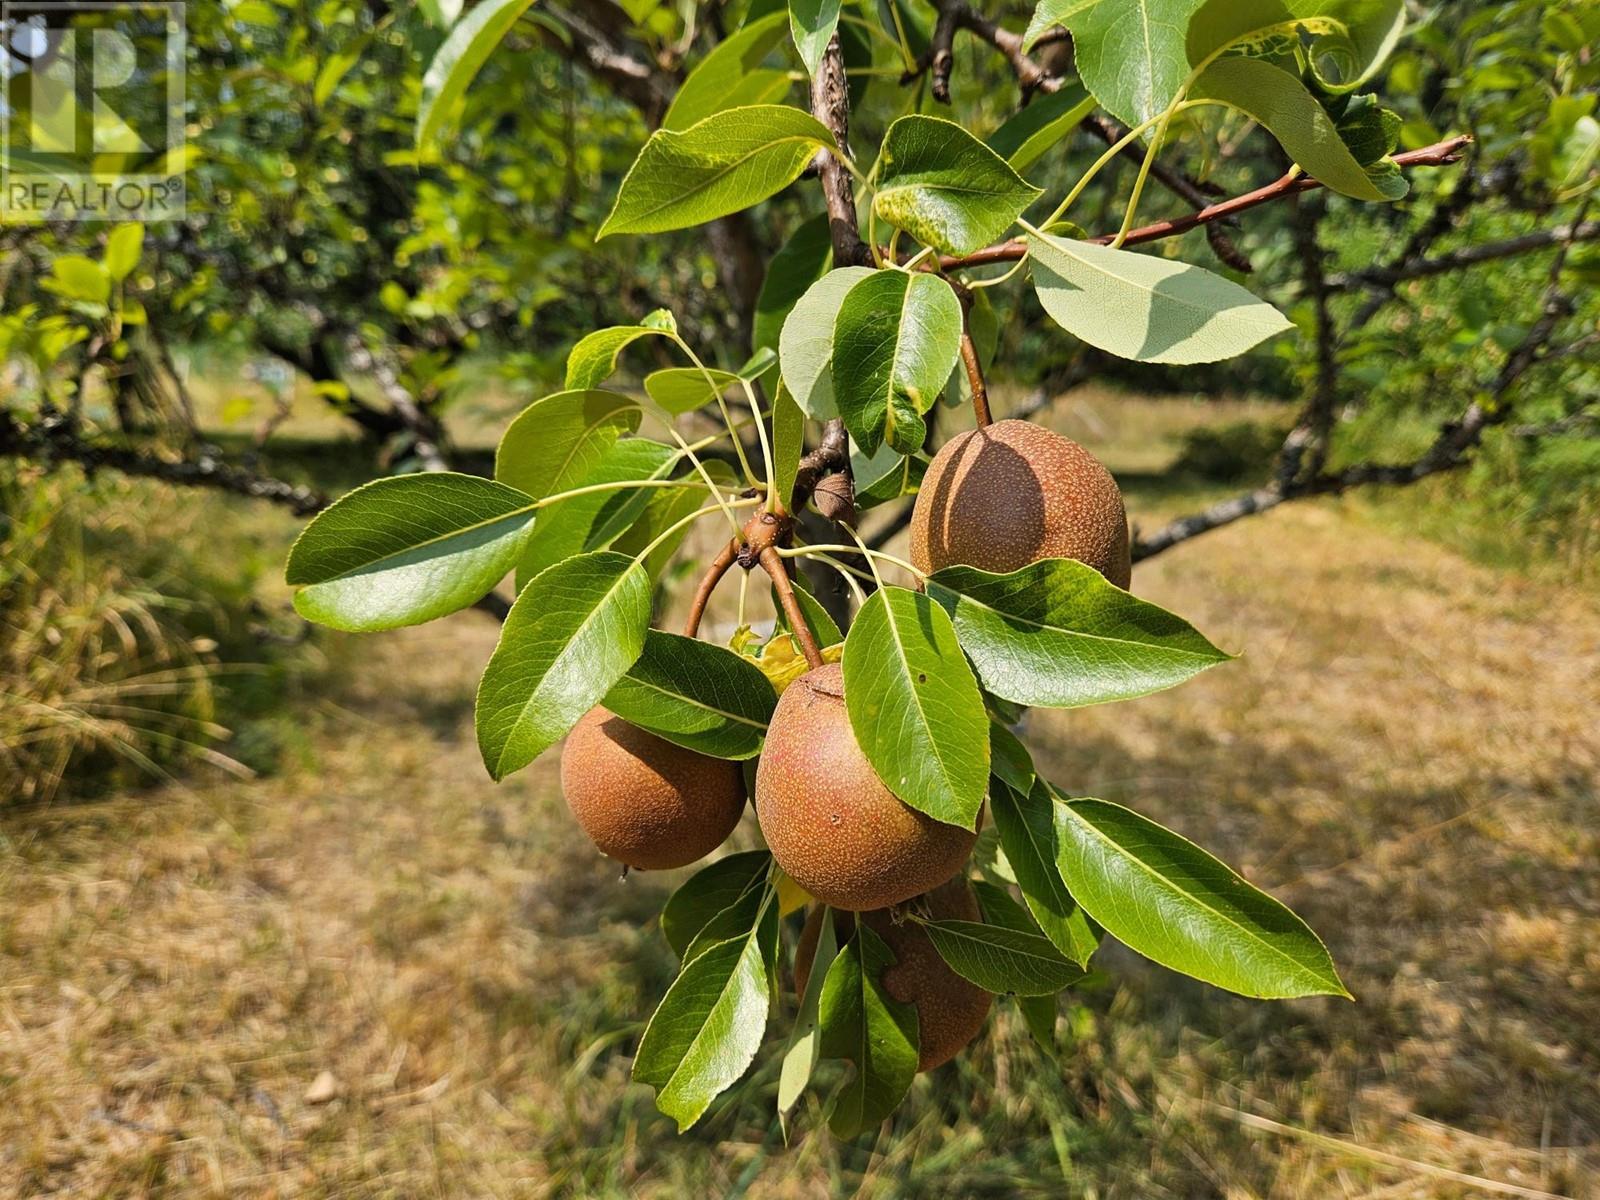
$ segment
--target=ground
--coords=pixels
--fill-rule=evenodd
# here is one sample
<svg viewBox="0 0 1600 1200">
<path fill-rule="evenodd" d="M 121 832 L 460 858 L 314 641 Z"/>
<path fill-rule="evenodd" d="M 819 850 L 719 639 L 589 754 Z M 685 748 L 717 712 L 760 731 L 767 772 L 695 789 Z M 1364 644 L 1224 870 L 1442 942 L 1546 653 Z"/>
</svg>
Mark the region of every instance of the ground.
<svg viewBox="0 0 1600 1200">
<path fill-rule="evenodd" d="M 1600 1197 L 1600 735 L 1600 603 L 1593 595 L 1469 563 L 1362 503 L 1317 502 L 1242 523 L 1175 550 L 1136 571 L 1134 590 L 1185 615 L 1240 658 L 1173 692 L 1114 707 L 1029 717 L 1026 733 L 1044 773 L 1069 791 L 1124 801 L 1188 834 L 1297 909 L 1326 939 L 1356 1000 L 1249 1003 L 1108 950 L 1098 980 L 1062 1010 L 1060 1063 L 1040 1057 L 1005 1004 L 966 1057 L 922 1079 L 878 1143 L 834 1144 L 810 1105 L 784 1136 L 771 1114 L 777 1073 L 762 1068 L 682 1139 L 628 1076 L 632 1045 L 674 967 L 653 918 L 680 873 L 618 880 L 564 813 L 554 754 L 498 787 L 484 776 L 470 729 L 473 688 L 497 630 L 479 613 L 380 638 L 317 637 L 323 667 L 300 679 L 276 772 L 245 782 L 201 775 L 105 801 L 0 817 L 0 1194 L 24 1196 L 744 1196 L 1445 1197 L 1490 1195 Z M 1062 407 L 1062 426 L 1100 446 L 1128 483 L 1134 517 L 1150 521 L 1196 499 L 1147 486 L 1153 451 L 1122 436 L 1145 408 L 1088 393 Z M 293 531 L 289 520 L 248 518 L 265 555 Z"/>
</svg>

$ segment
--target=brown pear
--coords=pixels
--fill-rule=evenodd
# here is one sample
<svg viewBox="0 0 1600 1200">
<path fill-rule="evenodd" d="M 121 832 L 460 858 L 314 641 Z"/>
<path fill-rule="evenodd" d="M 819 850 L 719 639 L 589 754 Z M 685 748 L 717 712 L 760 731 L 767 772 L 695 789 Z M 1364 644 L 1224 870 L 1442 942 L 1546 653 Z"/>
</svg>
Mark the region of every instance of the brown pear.
<svg viewBox="0 0 1600 1200">
<path fill-rule="evenodd" d="M 771 720 L 756 779 L 756 809 L 762 832 L 778 864 L 814 898 L 833 907 L 855 911 L 883 908 L 926 892 L 951 878 L 969 858 L 977 833 L 938 821 L 906 805 L 882 783 L 855 739 L 845 706 L 842 667 L 830 663 L 803 676 L 784 691 Z"/>
<path fill-rule="evenodd" d="M 916 910 L 934 920 L 979 921 L 979 907 L 969 882 L 962 878 L 950 881 L 924 896 L 896 908 L 861 914 L 868 927 L 885 940 L 896 961 L 882 972 L 881 983 L 893 999 L 916 1006 L 919 1029 L 919 1071 L 928 1071 L 947 1062 L 972 1041 L 982 1027 L 992 1003 L 992 995 L 959 976 L 942 959 L 925 930 L 905 916 L 905 910 Z M 804 993 L 815 954 L 825 908 L 813 907 L 796 946 L 795 974 L 797 991 Z M 837 915 L 836 933 L 843 940 L 853 932 L 853 919 L 842 912 Z"/>
<path fill-rule="evenodd" d="M 748 797 L 741 764 L 708 757 L 660 738 L 596 707 L 585 715 L 569 735 L 560 761 L 563 792 L 573 815 L 602 852 L 632 868 L 642 870 L 667 870 L 696 862 L 722 844 L 737 825 Z"/>
<path fill-rule="evenodd" d="M 1028 421 L 1011 419 L 953 437 L 935 456 L 920 487 L 910 527 L 911 561 L 926 574 L 957 563 L 1004 575 L 1044 558 L 1072 558 L 1095 568 L 1116 586 L 1126 588 L 1131 580 L 1130 536 L 1120 488 L 1102 463 L 1077 443 Z"/>
</svg>

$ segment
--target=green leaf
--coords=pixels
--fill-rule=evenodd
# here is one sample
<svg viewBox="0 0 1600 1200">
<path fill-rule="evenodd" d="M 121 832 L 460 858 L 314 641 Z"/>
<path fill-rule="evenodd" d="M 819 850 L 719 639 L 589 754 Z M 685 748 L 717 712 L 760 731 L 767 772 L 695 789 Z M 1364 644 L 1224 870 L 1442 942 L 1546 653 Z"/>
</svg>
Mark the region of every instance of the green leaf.
<svg viewBox="0 0 1600 1200">
<path fill-rule="evenodd" d="M 1054 146 L 1069 135 L 1096 108 L 1096 101 L 1081 84 L 1071 84 L 1052 94 L 1038 96 L 998 128 L 987 140 L 988 146 L 999 155 L 1018 173 L 1025 171 Z"/>
<path fill-rule="evenodd" d="M 492 53 L 534 0 L 483 0 L 455 25 L 429 65 L 423 80 L 417 120 L 416 147 L 419 156 L 424 162 L 437 158 L 440 138 L 459 100 Z"/>
<path fill-rule="evenodd" d="M 1034 284 L 1044 310 L 1061 326 L 1084 341 L 1118 357 L 1144 362 L 1182 364 L 1218 361 L 1239 355 L 1264 340 L 1294 327 L 1277 309 L 1238 285 L 1194 265 L 1140 253 L 1044 235 L 1029 237 Z"/>
<path fill-rule="evenodd" d="M 308 620 L 346 631 L 370 632 L 426 622 L 470 606 L 485 596 L 514 566 L 534 517 L 533 499 L 516 489 L 478 477 L 451 473 L 431 473 L 381 479 L 354 490 L 316 517 L 300 535 L 289 554 L 286 582 L 298 588 L 295 607 Z"/>
<path fill-rule="evenodd" d="M 782 377 L 802 411 L 813 420 L 826 421 L 838 416 L 832 373 L 836 319 L 847 294 L 858 284 L 876 273 L 871 267 L 834 268 L 808 288 L 792 308 L 782 326 L 779 351 Z"/>
<path fill-rule="evenodd" d="M 998 994 L 1033 995 L 1053 994 L 1084 977 L 1082 969 L 1064 957 L 1048 939 L 1038 932 L 1025 932 L 997 925 L 965 921 L 926 921 L 921 924 L 946 964 L 959 975 L 983 989 Z"/>
<path fill-rule="evenodd" d="M 1001 783 L 990 789 L 990 815 L 1028 909 L 1041 932 L 1070 960 L 1085 968 L 1099 946 L 1100 936 L 1069 891 L 1060 874 L 1059 855 L 1052 798 L 1043 781 L 1037 781 L 1026 791 Z"/>
<path fill-rule="evenodd" d="M 883 783 L 904 802 L 936 820 L 974 830 L 988 784 L 990 753 L 988 722 L 976 681 L 962 654 L 949 616 L 925 595 L 890 585 L 875 592 L 860 610 L 846 638 L 843 662 L 846 706 L 857 741 Z"/>
<path fill-rule="evenodd" d="M 770 946 L 777 936 L 777 908 L 767 903 L 753 929 L 711 947 L 688 963 L 669 989 L 644 1032 L 635 1059 L 633 1077 L 657 1088 L 657 1109 L 675 1120 L 681 1133 L 701 1117 L 714 1098 L 744 1075 L 759 1048 L 768 1020 L 770 984 L 766 965 Z"/>
<path fill-rule="evenodd" d="M 718 397 L 739 383 L 740 378 L 737 374 L 709 367 L 704 371 L 694 367 L 666 369 L 654 372 L 644 379 L 644 388 L 654 402 L 671 415 L 682 415 L 714 403 Z"/>
<path fill-rule="evenodd" d="M 545 571 L 524 588 L 512 608 L 482 678 L 477 696 L 476 721 L 479 749 L 491 775 L 496 781 L 527 765 L 562 738 L 621 678 L 642 652 L 651 614 L 651 587 L 642 567 L 631 559 L 608 551 L 568 558 Z"/>
<path fill-rule="evenodd" d="M 763 70 L 761 64 L 782 39 L 787 27 L 784 14 L 775 13 L 751 22 L 722 41 L 692 70 L 679 88 L 662 121 L 662 129 L 681 131 L 721 111 L 745 105 L 760 104 L 783 97 L 791 85 L 786 71 Z"/>
<path fill-rule="evenodd" d="M 885 942 L 860 920 L 852 937 L 842 948 L 827 973 L 819 1003 L 823 1054 L 855 1063 L 855 1075 L 839 1093 L 829 1127 L 838 1138 L 852 1138 L 883 1121 L 900 1104 L 917 1072 L 919 1035 L 916 1007 L 894 1000 L 882 983 L 882 973 L 896 961 Z"/>
<path fill-rule="evenodd" d="M 111 277 L 107 266 L 81 255 L 68 254 L 56 256 L 51 263 L 51 277 L 45 284 L 53 291 L 67 299 L 95 305 L 105 305 L 110 299 Z"/>
<path fill-rule="evenodd" d="M 793 40 L 808 73 L 815 76 L 824 52 L 838 25 L 841 6 L 840 0 L 789 0 L 788 6 Z"/>
<path fill-rule="evenodd" d="M 919 489 L 924 478 L 930 461 L 924 454 L 900 457 L 893 469 L 866 488 L 858 488 L 856 492 L 856 506 L 859 511 L 865 511 L 881 504 L 888 503 L 906 496 L 914 495 Z"/>
<path fill-rule="evenodd" d="M 774 884 L 769 878 L 763 877 L 736 897 L 724 908 L 712 916 L 694 936 L 684 952 L 682 961 L 685 966 L 710 949 L 731 937 L 740 936 L 753 927 L 766 907 L 779 908 L 774 902 L 776 894 Z M 769 969 L 775 969 L 776 963 L 771 963 Z"/>
<path fill-rule="evenodd" d="M 991 756 L 991 773 L 1008 787 L 1024 795 L 1032 789 L 1036 777 L 1035 768 L 1028 750 L 1012 731 L 999 722 L 991 719 L 990 728 Z"/>
<path fill-rule="evenodd" d="M 832 912 L 824 910 L 821 918 L 819 932 L 804 993 L 800 998 L 799 1010 L 781 1063 L 777 1102 L 780 1120 L 785 1119 L 808 1084 L 820 1055 L 821 1044 L 820 1003 L 823 988 L 838 951 Z"/>
<path fill-rule="evenodd" d="M 111 283 L 120 283 L 136 269 L 142 256 L 146 228 L 139 222 L 120 224 L 108 236 L 103 261 L 103 265 Z"/>
<path fill-rule="evenodd" d="M 639 429 L 641 415 L 637 401 L 616 393 L 593 389 L 559 392 L 531 403 L 507 428 L 496 452 L 495 478 L 537 499 L 575 488 L 591 472 L 622 435 Z"/>
<path fill-rule="evenodd" d="M 1293 160 L 1325 186 L 1352 198 L 1371 201 L 1394 200 L 1404 195 L 1408 186 L 1402 176 L 1373 176 L 1355 157 L 1340 138 L 1333 119 L 1299 79 L 1269 62 L 1247 57 L 1224 57 L 1209 65 L 1191 89 L 1194 97 L 1220 100 L 1244 112 L 1267 128 Z"/>
<path fill-rule="evenodd" d="M 836 149 L 831 133 L 809 113 L 782 105 L 758 105 L 719 112 L 682 131 L 657 130 L 647 142 L 622 183 L 615 205 L 597 237 L 619 234 L 663 232 L 697 225 L 751 206 L 775 194 L 797 179 L 819 148 Z"/>
<path fill-rule="evenodd" d="M 948 283 L 928 273 L 885 270 L 859 281 L 845 297 L 835 321 L 833 375 L 836 404 L 850 435 L 866 454 L 873 454 L 885 441 L 901 453 L 910 454 L 920 450 L 926 433 L 922 415 L 934 405 L 960 355 L 962 307 Z"/>
<path fill-rule="evenodd" d="M 1090 6 L 1063 5 L 1070 10 L 1061 20 L 1073 35 L 1075 59 L 1081 80 L 1108 111 L 1128 125 L 1138 125 L 1166 109 L 1191 69 L 1185 51 L 1185 32 L 1191 15 L 1198 7 L 1201 0 L 1102 0 Z"/>
<path fill-rule="evenodd" d="M 1405 24 L 1404 0 L 1208 0 L 1195 11 L 1185 36 L 1188 62 L 1198 67 L 1227 49 L 1274 61 L 1297 74 L 1299 57 L 1305 57 L 1320 86 L 1331 93 L 1349 92 L 1373 76 L 1392 50 Z"/>
<path fill-rule="evenodd" d="M 828 216 L 824 213 L 809 219 L 798 226 L 785 244 L 769 262 L 753 320 L 752 343 L 757 350 L 767 347 L 777 352 L 787 319 L 803 294 L 827 272 L 831 259 L 831 234 Z M 836 308 L 827 314 L 826 325 L 830 353 L 833 319 Z"/>
<path fill-rule="evenodd" d="M 845 640 L 843 632 L 821 603 L 803 585 L 799 580 L 794 579 L 791 584 L 807 624 L 820 647 L 825 648 L 837 645 Z M 789 631 L 789 623 L 774 591 L 773 602 L 777 615 L 776 632 Z"/>
<path fill-rule="evenodd" d="M 1005 576 L 963 566 L 942 569 L 928 580 L 929 595 L 951 612 L 963 649 L 971 658 L 986 691 L 1017 703 L 1041 707 L 1080 707 L 1141 696 L 1182 683 L 1205 669 L 1230 659 L 1184 620 L 1111 584 L 1093 568 L 1069 559 L 1044 559 Z"/>
<path fill-rule="evenodd" d="M 625 720 L 681 746 L 715 758 L 741 760 L 758 754 L 777 699 L 769 681 L 752 662 L 728 649 L 704 641 L 650 629 L 641 655 L 623 678 L 605 695 L 604 706 Z"/>
<path fill-rule="evenodd" d="M 1349 997 L 1324 946 L 1305 923 L 1277 901 L 1247 883 L 1223 863 L 1175 833 L 1119 805 L 1099 800 L 1058 798 L 1055 808 L 1060 870 L 1073 895 L 1106 930 L 1135 951 L 1171 969 L 1237 993 L 1258 998 L 1284 998 L 1324 994 Z"/>
<path fill-rule="evenodd" d="M 669 336 L 676 331 L 676 323 L 669 310 L 661 309 L 649 314 L 640 325 L 612 327 L 590 333 L 576 344 L 568 356 L 565 386 L 568 390 L 594 389 L 616 372 L 618 357 L 625 348 L 640 338 L 651 336 Z"/>
<path fill-rule="evenodd" d="M 772 492 L 787 510 L 792 504 L 799 463 L 804 451 L 805 431 L 805 416 L 780 378 L 774 392 L 771 415 L 773 468 Z"/>
<path fill-rule="evenodd" d="M 460 15 L 463 0 L 419 0 L 419 5 L 430 22 L 441 29 L 448 29 Z"/>
<path fill-rule="evenodd" d="M 767 880 L 772 860 L 770 854 L 764 850 L 734 854 L 718 860 L 699 870 L 675 891 L 664 906 L 660 919 L 663 933 L 674 953 L 683 960 L 690 945 L 707 925 L 719 914 L 732 907 L 746 894 L 763 886 Z"/>
<path fill-rule="evenodd" d="M 1059 26 L 1066 27 L 1081 13 L 1095 6 L 1101 0 L 1040 0 L 1034 11 L 1024 35 L 1023 52 L 1030 52 L 1044 34 Z"/>
<path fill-rule="evenodd" d="M 1002 235 L 1042 191 L 1023 180 L 1004 158 L 952 121 L 913 113 L 892 123 L 882 146 L 874 210 L 879 219 L 906 231 L 919 241 L 950 254 L 968 255 Z"/>
<path fill-rule="evenodd" d="M 519 589 L 549 567 L 576 554 L 599 548 L 618 537 L 646 510 L 649 489 L 617 489 L 570 497 L 544 507 L 516 562 Z M 665 478 L 677 460 L 676 450 L 645 438 L 626 438 L 609 447 L 591 469 L 576 482 L 582 487 Z"/>
</svg>

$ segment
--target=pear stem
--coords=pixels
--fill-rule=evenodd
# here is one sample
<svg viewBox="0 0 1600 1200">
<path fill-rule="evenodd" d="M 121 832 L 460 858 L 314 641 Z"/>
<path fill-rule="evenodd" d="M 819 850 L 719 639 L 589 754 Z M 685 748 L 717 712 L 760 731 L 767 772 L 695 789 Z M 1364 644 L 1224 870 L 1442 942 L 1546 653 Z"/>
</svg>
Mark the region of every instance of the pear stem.
<svg viewBox="0 0 1600 1200">
<path fill-rule="evenodd" d="M 824 665 L 821 650 L 810 628 L 793 588 L 786 563 L 775 546 L 769 545 L 761 550 L 758 561 L 770 578 L 793 635 L 810 667 L 814 670 Z"/>
<path fill-rule="evenodd" d="M 698 636 L 700 626 L 710 598 L 720 581 L 732 567 L 741 544 L 741 538 L 735 538 L 728 543 L 711 563 L 699 584 L 685 623 L 685 635 L 692 638 Z"/>
</svg>

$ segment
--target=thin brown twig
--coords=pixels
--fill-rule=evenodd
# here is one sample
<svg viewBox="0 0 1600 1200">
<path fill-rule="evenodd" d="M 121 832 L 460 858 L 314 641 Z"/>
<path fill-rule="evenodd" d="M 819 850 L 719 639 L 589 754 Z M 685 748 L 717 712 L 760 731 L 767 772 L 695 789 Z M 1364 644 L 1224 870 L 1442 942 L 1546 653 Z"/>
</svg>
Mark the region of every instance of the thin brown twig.
<svg viewBox="0 0 1600 1200">
<path fill-rule="evenodd" d="M 1130 231 L 1123 245 L 1142 244 L 1180 235 L 1200 226 L 1225 219 L 1237 213 L 1296 194 L 1325 187 L 1321 181 L 1305 175 L 1293 176 L 1287 174 L 1272 183 L 1235 197 L 1220 201 L 1194 213 L 1144 226 Z M 1024 239 L 1013 239 L 964 256 L 942 256 L 938 268 L 945 272 L 972 267 L 1018 261 L 1027 254 L 1028 242 Z M 1400 167 L 1442 166 L 1458 161 L 1461 149 L 1473 140 L 1469 135 L 1458 135 L 1427 147 L 1394 156 L 1393 162 Z M 1095 244 L 1106 245 L 1115 240 L 1114 233 L 1087 239 Z"/>
<path fill-rule="evenodd" d="M 813 634 L 793 588 L 787 565 L 775 546 L 768 546 L 760 552 L 759 563 L 771 580 L 793 635 L 810 667 L 815 669 L 824 665 L 821 650 Z"/>
<path fill-rule="evenodd" d="M 960 345 L 962 359 L 965 366 L 971 391 L 975 423 L 980 430 L 992 425 L 992 420 L 986 387 L 978 355 L 969 328 L 964 324 Z"/>
</svg>

